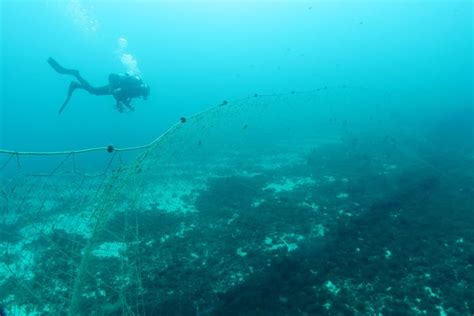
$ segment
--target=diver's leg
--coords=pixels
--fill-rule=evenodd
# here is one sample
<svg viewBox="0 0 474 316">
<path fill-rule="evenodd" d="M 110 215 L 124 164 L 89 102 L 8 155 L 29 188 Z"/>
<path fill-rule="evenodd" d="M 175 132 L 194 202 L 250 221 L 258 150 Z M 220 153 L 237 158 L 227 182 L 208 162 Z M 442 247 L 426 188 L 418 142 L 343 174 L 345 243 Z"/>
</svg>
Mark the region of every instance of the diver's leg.
<svg viewBox="0 0 474 316">
<path fill-rule="evenodd" d="M 50 57 L 47 61 L 52 68 L 57 72 L 61 74 L 65 74 L 74 75 L 74 76 L 79 75 L 79 72 L 76 70 L 72 69 L 68 69 L 61 66 L 57 61 Z"/>
<path fill-rule="evenodd" d="M 50 57 L 49 59 L 48 57 L 48 62 L 55 71 L 61 74 L 65 74 L 72 75 L 78 80 L 81 86 L 79 87 L 84 89 L 90 93 L 96 95 L 106 95 L 111 94 L 110 91 L 109 86 L 99 87 L 94 87 L 89 84 L 80 74 L 78 70 L 63 68 L 57 61 Z"/>
<path fill-rule="evenodd" d="M 73 81 L 70 84 L 68 91 L 68 94 L 66 99 L 62 105 L 59 111 L 59 114 L 61 114 L 64 109 L 65 109 L 69 102 L 75 89 L 79 88 L 83 88 L 83 86 L 77 82 Z"/>
<path fill-rule="evenodd" d="M 100 87 L 94 87 L 90 85 L 82 85 L 82 88 L 89 92 L 90 93 L 96 95 L 110 95 L 112 94 L 110 86 L 108 85 Z"/>
<path fill-rule="evenodd" d="M 57 61 L 50 57 L 47 61 L 52 68 L 57 72 L 61 74 L 64 74 L 71 75 L 75 76 L 78 81 L 83 85 L 86 90 L 88 90 L 89 86 L 92 90 L 93 88 L 80 74 L 78 70 L 72 69 L 68 69 L 61 66 Z"/>
<path fill-rule="evenodd" d="M 62 105 L 59 111 L 59 114 L 61 114 L 68 104 L 72 96 L 72 95 L 76 89 L 83 89 L 94 95 L 107 95 L 111 94 L 110 89 L 108 85 L 106 86 L 96 88 L 89 85 L 84 85 L 80 83 L 73 81 L 70 84 L 68 91 L 67 97 L 63 104 Z"/>
</svg>

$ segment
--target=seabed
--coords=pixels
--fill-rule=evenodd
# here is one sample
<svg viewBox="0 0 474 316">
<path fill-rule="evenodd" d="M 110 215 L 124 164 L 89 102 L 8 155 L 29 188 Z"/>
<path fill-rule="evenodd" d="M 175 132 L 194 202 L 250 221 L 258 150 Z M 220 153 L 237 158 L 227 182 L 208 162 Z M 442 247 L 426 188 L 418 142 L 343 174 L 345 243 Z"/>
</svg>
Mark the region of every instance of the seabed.
<svg viewBox="0 0 474 316">
<path fill-rule="evenodd" d="M 470 315 L 474 309 L 474 182 L 474 155 L 460 152 L 449 156 L 429 146 L 417 148 L 417 155 L 389 136 L 373 134 L 363 138 L 352 136 L 304 140 L 300 143 L 274 141 L 265 150 L 224 150 L 213 156 L 215 143 L 208 144 L 205 138 L 172 137 L 186 141 L 188 147 L 176 146 L 166 152 L 156 149 L 126 166 L 120 166 L 103 176 L 91 177 L 58 174 L 50 178 L 23 176 L 3 181 L 3 212 L 0 227 L 0 303 L 13 315 L 311 315 Z"/>
</svg>

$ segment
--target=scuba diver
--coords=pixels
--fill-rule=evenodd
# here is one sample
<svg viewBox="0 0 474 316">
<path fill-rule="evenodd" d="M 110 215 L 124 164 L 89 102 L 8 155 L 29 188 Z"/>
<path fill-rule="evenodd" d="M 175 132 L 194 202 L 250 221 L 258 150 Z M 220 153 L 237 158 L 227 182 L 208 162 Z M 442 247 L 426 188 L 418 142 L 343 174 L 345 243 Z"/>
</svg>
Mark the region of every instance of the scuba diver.
<svg viewBox="0 0 474 316">
<path fill-rule="evenodd" d="M 150 92 L 150 87 L 143 83 L 142 79 L 138 76 L 131 75 L 126 73 L 114 74 L 110 74 L 108 78 L 109 84 L 101 87 L 93 87 L 80 75 L 78 70 L 64 68 L 60 65 L 53 58 L 49 58 L 48 61 L 49 65 L 57 72 L 61 74 L 73 75 L 78 80 L 71 82 L 68 90 L 68 94 L 66 99 L 59 110 L 59 115 L 64 110 L 72 96 L 73 92 L 77 89 L 83 89 L 94 95 L 111 95 L 115 98 L 117 110 L 122 113 L 126 107 L 131 111 L 135 111 L 131 104 L 131 100 L 134 98 L 141 97 L 145 100 L 147 100 Z"/>
</svg>

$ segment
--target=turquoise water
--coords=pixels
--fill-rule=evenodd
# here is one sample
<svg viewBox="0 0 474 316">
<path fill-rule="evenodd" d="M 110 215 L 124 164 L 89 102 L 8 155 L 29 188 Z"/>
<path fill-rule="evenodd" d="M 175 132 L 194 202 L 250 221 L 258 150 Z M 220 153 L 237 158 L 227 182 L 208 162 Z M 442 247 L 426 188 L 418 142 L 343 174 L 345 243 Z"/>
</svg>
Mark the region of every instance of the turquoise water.
<svg viewBox="0 0 474 316">
<path fill-rule="evenodd" d="M 226 99 L 233 99 L 257 93 L 276 93 L 306 90 L 325 85 L 343 84 L 398 91 L 418 92 L 423 100 L 429 99 L 434 107 L 472 102 L 472 5 L 470 1 L 356 2 L 262 1 L 177 1 L 2 1 L 1 87 L 2 91 L 2 146 L 18 150 L 50 150 L 93 146 L 111 142 L 122 145 L 136 145 L 149 141 L 181 116 L 190 114 Z M 135 58 L 144 80 L 152 87 L 149 102 L 136 101 L 136 113 L 121 115 L 114 111 L 112 98 L 90 96 L 83 92 L 76 94 L 64 115 L 58 116 L 57 111 L 65 97 L 70 78 L 56 74 L 46 63 L 48 57 L 53 57 L 66 67 L 77 68 L 92 84 L 99 85 L 106 84 L 108 73 L 127 71 L 117 52 L 119 37 L 128 41 L 127 52 Z M 412 108 L 416 104 L 400 105 Z"/>
<path fill-rule="evenodd" d="M 0 315 L 359 315 L 471 315 L 474 311 L 474 217 L 473 1 L 166 1 L 6 0 L 1 2 L 0 156 Z M 51 57 L 67 68 L 77 69 L 92 86 L 106 85 L 110 73 L 138 74 L 151 89 L 149 100 L 133 99 L 134 111 L 117 112 L 114 98 L 76 90 L 64 112 L 57 114 L 73 77 L 56 73 L 46 62 Z M 24 152 L 66 151 L 58 156 L 27 156 Z M 72 152 L 89 148 L 99 148 L 91 153 Z M 119 149 L 147 145 L 131 151 Z"/>
</svg>

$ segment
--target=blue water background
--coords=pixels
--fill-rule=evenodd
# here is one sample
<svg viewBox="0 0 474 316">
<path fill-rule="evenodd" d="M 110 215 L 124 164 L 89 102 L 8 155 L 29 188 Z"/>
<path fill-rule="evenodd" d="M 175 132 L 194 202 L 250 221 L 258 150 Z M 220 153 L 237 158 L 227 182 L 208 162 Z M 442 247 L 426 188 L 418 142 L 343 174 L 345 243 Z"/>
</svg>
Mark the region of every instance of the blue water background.
<svg viewBox="0 0 474 316">
<path fill-rule="evenodd" d="M 344 84 L 406 93 L 399 105 L 408 109 L 419 107 L 420 118 L 432 112 L 472 104 L 473 38 L 472 1 L 316 1 L 204 1 L 45 1 L 23 1 L 3 0 L 1 4 L 0 148 L 16 150 L 67 150 L 114 144 L 118 146 L 142 145 L 153 139 L 182 116 L 186 116 L 220 102 L 254 94 L 277 93 L 313 89 L 318 87 Z M 57 115 L 71 78 L 57 74 L 45 62 L 50 55 L 65 66 L 79 69 L 85 78 L 95 85 L 105 84 L 109 73 L 126 71 L 117 55 L 117 41 L 121 36 L 127 39 L 129 52 L 137 61 L 144 80 L 152 87 L 149 101 L 135 100 L 136 112 L 121 114 L 115 111 L 112 97 L 97 97 L 78 90 L 63 115 Z M 71 12 L 73 6 L 80 11 Z"/>
</svg>

